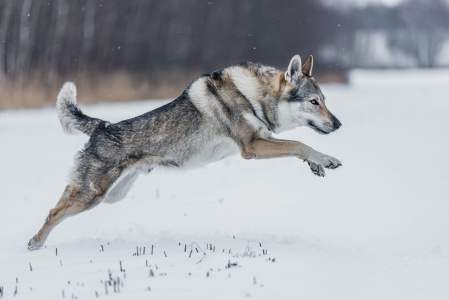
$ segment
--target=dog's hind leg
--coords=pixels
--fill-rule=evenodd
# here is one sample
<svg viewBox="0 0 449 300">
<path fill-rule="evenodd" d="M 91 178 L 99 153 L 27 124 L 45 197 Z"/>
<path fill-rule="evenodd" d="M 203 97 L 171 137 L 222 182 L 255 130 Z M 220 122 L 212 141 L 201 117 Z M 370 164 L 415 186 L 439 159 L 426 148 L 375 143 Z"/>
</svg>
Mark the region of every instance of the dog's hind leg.
<svg viewBox="0 0 449 300">
<path fill-rule="evenodd" d="M 102 203 L 115 203 L 125 198 L 125 197 L 138 177 L 141 172 L 136 170 L 134 170 L 127 172 L 123 172 L 122 174 L 109 189 Z"/>
<path fill-rule="evenodd" d="M 91 193 L 86 193 L 69 185 L 64 192 L 61 198 L 55 208 L 51 209 L 49 214 L 43 226 L 35 236 L 29 241 L 28 248 L 31 250 L 37 250 L 42 246 L 52 230 L 56 226 L 65 219 L 80 213 L 94 207 L 102 201 L 104 195 L 96 196 Z"/>
<path fill-rule="evenodd" d="M 83 157 L 82 154 L 77 159 L 83 163 L 79 163 L 72 178 L 72 183 L 67 186 L 56 206 L 50 212 L 43 226 L 35 236 L 29 241 L 28 248 L 31 250 L 37 250 L 42 246 L 53 228 L 65 219 L 90 209 L 96 206 L 104 200 L 106 196 L 109 198 L 108 193 L 112 191 L 111 200 L 118 200 L 124 197 L 140 172 L 136 170 L 129 172 L 125 171 L 137 161 L 129 160 L 117 167 L 116 165 L 111 166 L 94 160 L 88 157 Z"/>
<path fill-rule="evenodd" d="M 71 187 L 70 185 L 67 185 L 60 199 L 56 205 L 57 206 L 58 206 L 65 202 L 69 196 L 70 195 Z"/>
<path fill-rule="evenodd" d="M 49 214 L 43 226 L 35 236 L 29 241 L 28 248 L 31 250 L 37 250 L 42 246 L 53 228 L 65 219 L 90 209 L 96 206 L 103 201 L 108 192 L 123 172 L 123 169 L 113 166 L 109 166 L 92 161 L 88 161 L 88 163 L 79 164 L 79 169 L 75 172 L 75 176 L 71 184 L 67 186 L 62 195 L 55 208 L 51 209 Z M 132 164 L 132 162 L 127 163 Z M 82 177 L 87 177 L 87 179 Z"/>
</svg>

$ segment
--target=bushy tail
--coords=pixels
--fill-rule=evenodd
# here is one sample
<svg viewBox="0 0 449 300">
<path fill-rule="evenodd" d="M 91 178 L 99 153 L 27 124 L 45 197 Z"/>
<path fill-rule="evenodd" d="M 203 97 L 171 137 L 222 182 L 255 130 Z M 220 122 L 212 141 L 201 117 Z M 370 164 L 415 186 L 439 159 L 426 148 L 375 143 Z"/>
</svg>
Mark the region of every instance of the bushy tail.
<svg viewBox="0 0 449 300">
<path fill-rule="evenodd" d="M 66 81 L 63 85 L 58 95 L 57 100 L 57 110 L 59 119 L 65 133 L 69 134 L 73 134 L 77 133 L 82 132 L 90 136 L 100 124 L 105 122 L 105 121 L 87 116 L 81 110 L 77 105 L 76 100 L 76 85 L 71 81 Z"/>
</svg>

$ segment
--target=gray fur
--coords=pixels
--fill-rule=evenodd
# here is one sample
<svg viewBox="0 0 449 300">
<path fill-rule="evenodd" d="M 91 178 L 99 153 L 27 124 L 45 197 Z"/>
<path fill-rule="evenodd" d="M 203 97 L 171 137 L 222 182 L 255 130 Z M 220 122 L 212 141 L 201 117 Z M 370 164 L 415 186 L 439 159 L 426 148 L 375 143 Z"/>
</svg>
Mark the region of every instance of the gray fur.
<svg viewBox="0 0 449 300">
<path fill-rule="evenodd" d="M 308 162 L 313 173 L 324 177 L 324 168 L 334 169 L 342 164 L 339 160 L 319 152 L 299 142 L 278 140 L 271 137 L 271 133 L 277 133 L 303 125 L 308 126 L 320 133 L 327 134 L 339 128 L 342 124 L 326 109 L 324 96 L 315 81 L 310 75 L 313 63 L 308 60 L 308 65 L 301 71 L 301 58 L 295 55 L 285 73 L 260 64 L 244 63 L 207 74 L 194 81 L 177 99 L 161 107 L 136 117 L 113 124 L 85 115 L 76 105 L 76 88 L 73 82 L 66 82 L 59 93 L 57 101 L 58 116 L 65 133 L 82 132 L 91 136 L 82 151 L 78 152 L 70 178 L 70 182 L 57 206 L 51 210 L 44 226 L 29 244 L 29 249 L 38 249 L 44 242 L 50 231 L 65 218 L 91 208 L 102 202 L 113 203 L 124 198 L 140 173 L 147 173 L 156 168 L 184 169 L 198 167 L 240 152 L 244 159 L 295 156 Z"/>
</svg>

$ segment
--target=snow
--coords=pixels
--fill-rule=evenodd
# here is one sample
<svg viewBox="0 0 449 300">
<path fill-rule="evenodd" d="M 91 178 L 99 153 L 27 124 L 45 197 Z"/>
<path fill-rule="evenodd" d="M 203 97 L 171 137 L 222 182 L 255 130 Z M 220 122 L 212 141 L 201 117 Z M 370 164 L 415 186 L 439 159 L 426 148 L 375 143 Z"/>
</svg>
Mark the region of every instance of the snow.
<svg viewBox="0 0 449 300">
<path fill-rule="evenodd" d="M 247 161 L 237 156 L 188 172 L 156 172 L 140 177 L 125 200 L 112 205 L 102 204 L 92 210 L 64 221 L 50 235 L 44 248 L 31 252 L 27 250 L 27 242 L 37 231 L 63 191 L 73 156 L 87 140 L 86 135 L 68 136 L 63 134 L 54 108 L 0 112 L 0 242 L 0 285 L 3 289 L 3 299 L 94 299 L 98 298 L 115 299 L 244 299 L 447 299 L 449 295 L 449 217 L 449 205 L 447 188 L 449 152 L 447 112 L 449 108 L 449 71 L 357 71 L 350 73 L 351 85 L 322 85 L 328 108 L 344 123 L 341 129 L 327 136 L 319 135 L 307 128 L 299 128 L 281 135 L 282 138 L 297 139 L 344 162 L 338 170 L 328 170 L 325 178 L 314 177 L 306 164 L 295 158 Z M 82 107 L 86 114 L 116 122 L 142 113 L 167 102 L 156 100 Z M 121 280 L 115 292 L 113 281 Z"/>
</svg>

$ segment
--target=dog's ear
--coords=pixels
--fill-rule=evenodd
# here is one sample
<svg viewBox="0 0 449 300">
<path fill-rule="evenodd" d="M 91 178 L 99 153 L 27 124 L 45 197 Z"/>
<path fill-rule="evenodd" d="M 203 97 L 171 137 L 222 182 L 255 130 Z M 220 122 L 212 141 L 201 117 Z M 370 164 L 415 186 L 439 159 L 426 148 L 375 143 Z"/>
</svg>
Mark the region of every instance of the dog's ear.
<svg viewBox="0 0 449 300">
<path fill-rule="evenodd" d="M 285 79 L 293 84 L 298 84 L 302 77 L 301 66 L 301 59 L 299 55 L 295 55 L 291 60 L 288 67 L 287 71 L 285 73 Z"/>
<path fill-rule="evenodd" d="M 313 61 L 313 57 L 311 54 L 305 63 L 302 68 L 302 74 L 304 74 L 306 76 L 311 77 L 312 75 Z"/>
</svg>

